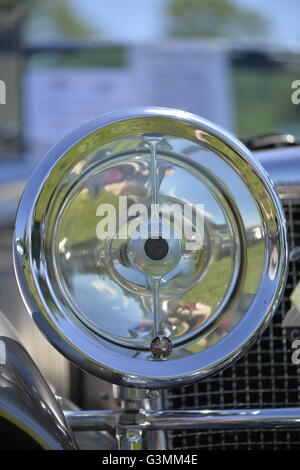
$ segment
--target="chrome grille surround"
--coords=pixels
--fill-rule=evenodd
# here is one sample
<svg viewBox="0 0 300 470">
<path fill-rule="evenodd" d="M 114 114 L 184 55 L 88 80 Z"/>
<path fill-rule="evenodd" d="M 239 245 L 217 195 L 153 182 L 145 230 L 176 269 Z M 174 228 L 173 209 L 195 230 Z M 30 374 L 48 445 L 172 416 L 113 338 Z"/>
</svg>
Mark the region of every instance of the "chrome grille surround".
<svg viewBox="0 0 300 470">
<path fill-rule="evenodd" d="M 279 308 L 272 321 L 261 337 L 249 351 L 231 367 L 208 379 L 187 387 L 167 391 L 166 397 L 166 409 L 240 409 L 298 407 L 300 400 L 300 366 L 293 365 L 291 360 L 292 352 L 291 345 L 286 331 L 281 328 L 282 321 L 290 306 L 289 296 L 300 278 L 300 260 L 289 263 L 289 273 L 285 292 Z M 259 429 L 255 430 L 214 430 L 201 431 L 189 430 L 168 431 L 168 444 L 170 449 L 214 449 L 219 450 L 234 449 L 261 450 L 300 449 L 300 429 L 270 430 Z M 289 245 L 291 250 L 300 246 L 300 197 L 295 195 L 291 198 L 283 197 L 283 201 L 289 235 Z"/>
</svg>

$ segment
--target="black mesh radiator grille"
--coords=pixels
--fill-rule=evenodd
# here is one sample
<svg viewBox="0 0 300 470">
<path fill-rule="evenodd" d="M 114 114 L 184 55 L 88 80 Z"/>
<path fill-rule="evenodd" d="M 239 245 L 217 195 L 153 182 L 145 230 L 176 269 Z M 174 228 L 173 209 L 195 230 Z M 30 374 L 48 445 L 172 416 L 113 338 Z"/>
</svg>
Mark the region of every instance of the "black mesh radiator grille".
<svg viewBox="0 0 300 470">
<path fill-rule="evenodd" d="M 289 297 L 296 284 L 300 279 L 300 261 L 290 262 L 287 286 L 281 305 L 270 325 L 258 341 L 249 352 L 229 368 L 213 377 L 191 386 L 167 391 L 166 404 L 169 409 L 210 409 L 263 408 L 296 407 L 300 405 L 300 367 L 292 364 L 291 357 L 292 353 L 291 344 L 286 331 L 282 329 L 281 324 L 284 316 L 290 307 Z M 217 430 L 193 431 L 181 430 L 168 432 L 168 443 L 170 449 L 247 449 L 251 450 L 284 449 L 300 449 L 300 430 L 252 430 Z M 290 249 L 300 246 L 300 200 L 295 201 L 285 201 L 284 206 L 289 234 L 289 241 Z"/>
</svg>

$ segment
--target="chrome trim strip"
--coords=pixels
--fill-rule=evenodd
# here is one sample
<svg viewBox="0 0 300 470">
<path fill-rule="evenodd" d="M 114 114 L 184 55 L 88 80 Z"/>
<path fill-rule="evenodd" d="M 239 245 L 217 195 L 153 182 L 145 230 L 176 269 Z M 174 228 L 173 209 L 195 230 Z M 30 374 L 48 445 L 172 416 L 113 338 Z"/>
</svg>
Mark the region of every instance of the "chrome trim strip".
<svg viewBox="0 0 300 470">
<path fill-rule="evenodd" d="M 109 430 L 117 426 L 120 415 L 125 413 L 119 410 L 110 410 L 80 411 L 76 411 L 64 410 L 64 414 L 70 427 L 71 427 L 73 431 L 100 431 Z"/>
<path fill-rule="evenodd" d="M 165 430 L 188 429 L 225 429 L 298 428 L 300 429 L 300 408 L 282 408 L 278 409 L 249 409 L 227 410 L 141 410 L 138 412 L 129 412 L 116 410 L 84 411 L 65 411 L 64 414 L 69 424 L 74 431 L 103 430 L 118 427 L 122 427 L 128 429 L 138 427 L 145 430 Z"/>
</svg>

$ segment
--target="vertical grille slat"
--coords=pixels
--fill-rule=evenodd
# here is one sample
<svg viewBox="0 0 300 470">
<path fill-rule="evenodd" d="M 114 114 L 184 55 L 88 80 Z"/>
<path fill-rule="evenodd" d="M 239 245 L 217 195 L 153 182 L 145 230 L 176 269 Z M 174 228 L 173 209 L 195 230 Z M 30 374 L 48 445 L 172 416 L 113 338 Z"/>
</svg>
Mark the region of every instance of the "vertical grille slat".
<svg viewBox="0 0 300 470">
<path fill-rule="evenodd" d="M 289 274 L 283 299 L 270 325 L 250 351 L 229 368 L 214 376 L 191 386 L 181 388 L 168 391 L 166 397 L 168 409 L 216 409 L 296 407 L 300 405 L 300 367 L 292 364 L 291 360 L 292 350 L 285 332 L 281 327 L 282 321 L 290 306 L 289 298 L 294 287 L 300 279 L 300 261 L 289 262 Z M 186 431 L 181 430 L 168 432 L 169 449 L 240 449 L 251 450 L 300 449 L 300 430 L 256 430 L 224 430 Z M 284 200 L 283 204 L 286 216 L 290 249 L 300 246 L 300 206 L 300 200 Z"/>
</svg>

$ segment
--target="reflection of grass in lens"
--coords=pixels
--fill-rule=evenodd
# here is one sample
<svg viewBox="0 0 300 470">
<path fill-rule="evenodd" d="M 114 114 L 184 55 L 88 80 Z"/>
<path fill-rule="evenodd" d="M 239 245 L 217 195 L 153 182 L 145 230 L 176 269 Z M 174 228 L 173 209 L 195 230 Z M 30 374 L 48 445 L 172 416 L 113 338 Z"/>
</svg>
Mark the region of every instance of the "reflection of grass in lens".
<svg viewBox="0 0 300 470">
<path fill-rule="evenodd" d="M 264 243 L 259 243 L 248 247 L 248 259 L 250 260 L 249 271 L 249 276 L 243 287 L 244 294 L 255 294 L 257 290 L 259 282 L 261 278 L 261 274 L 264 264 Z M 192 353 L 198 353 L 201 351 L 206 349 L 219 341 L 226 333 L 226 331 L 220 331 L 216 328 L 215 332 L 210 334 L 210 335 L 188 345 L 186 349 Z M 216 293 L 220 293 L 219 287 L 227 265 L 228 268 L 228 259 L 224 259 L 212 268 L 214 282 L 214 286 L 210 286 L 210 291 Z M 195 286 L 187 295 L 193 294 L 195 299 L 199 295 L 199 286 Z M 206 302 L 198 298 L 202 303 L 212 302 L 212 293 L 209 297 L 209 292 L 207 292 Z M 208 287 L 206 284 L 205 286 L 208 291 Z M 236 316 L 236 320 L 240 319 Z"/>
<path fill-rule="evenodd" d="M 249 251 L 248 256 L 250 267 L 249 271 L 250 271 L 247 281 L 245 282 L 244 293 L 255 294 L 258 288 L 258 282 L 260 279 L 265 260 L 265 247 L 264 243 L 258 243 L 248 248 Z"/>
<path fill-rule="evenodd" d="M 224 279 L 228 278 L 228 272 L 232 270 L 232 259 L 229 257 L 224 257 L 212 265 L 208 274 L 203 281 L 196 285 L 185 294 L 182 299 L 184 303 L 195 302 L 200 302 L 211 307 L 213 312 L 214 311 L 226 292 L 227 287 L 224 283 Z M 261 271 L 263 267 L 264 253 L 264 244 L 260 243 L 249 247 L 248 248 L 248 252 L 249 274 L 244 286 L 243 289 L 245 293 L 255 293 L 258 287 L 258 282 L 261 276 Z"/>
<path fill-rule="evenodd" d="M 224 279 L 228 278 L 228 272 L 232 270 L 232 258 L 226 257 L 213 264 L 210 269 L 209 272 L 203 281 L 197 284 L 184 295 L 182 299 L 183 303 L 193 303 L 200 302 L 211 307 L 213 311 L 217 306 L 220 299 L 222 299 L 227 289 L 227 285 L 224 284 Z"/>
<path fill-rule="evenodd" d="M 102 189 L 96 198 L 91 198 L 87 192 L 82 193 L 77 195 L 65 210 L 60 224 L 59 231 L 61 235 L 67 237 L 72 245 L 74 245 L 92 240 L 96 238 L 96 229 L 97 223 L 102 219 L 96 213 L 97 209 L 100 204 L 110 204 L 115 207 L 117 217 L 118 215 L 119 197 L 103 189 Z"/>
</svg>

